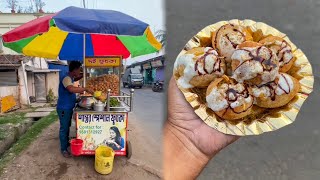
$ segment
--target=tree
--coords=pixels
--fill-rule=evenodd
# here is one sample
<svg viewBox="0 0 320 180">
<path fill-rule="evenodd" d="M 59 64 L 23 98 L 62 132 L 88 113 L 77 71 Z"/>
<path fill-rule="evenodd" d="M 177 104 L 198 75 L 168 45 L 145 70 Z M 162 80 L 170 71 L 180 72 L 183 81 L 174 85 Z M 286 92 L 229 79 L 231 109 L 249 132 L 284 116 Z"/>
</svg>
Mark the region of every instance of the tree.
<svg viewBox="0 0 320 180">
<path fill-rule="evenodd" d="M 31 5 L 25 8 L 24 9 L 24 13 L 36 13 L 41 12 L 39 13 L 44 13 L 43 8 L 46 4 L 40 0 L 35 0 L 33 1 L 35 2 L 31 1 Z"/>
<path fill-rule="evenodd" d="M 7 0 L 7 8 L 10 8 L 12 13 L 14 13 L 16 9 L 18 6 L 18 0 Z"/>
<path fill-rule="evenodd" d="M 12 13 L 18 12 L 19 13 L 44 13 L 43 8 L 46 4 L 41 0 L 32 0 L 30 1 L 31 5 L 26 7 L 23 7 L 18 5 L 20 0 L 6 0 L 7 2 L 7 8 L 10 8 Z"/>
<path fill-rule="evenodd" d="M 162 45 L 164 48 L 166 45 L 166 31 L 164 30 L 158 30 L 157 32 L 156 30 L 155 36 L 157 40 L 158 38 L 158 40 Z"/>
<path fill-rule="evenodd" d="M 18 8 L 17 13 L 22 13 L 23 11 L 23 9 L 19 4 Z"/>
<path fill-rule="evenodd" d="M 24 13 L 34 13 L 34 10 L 32 5 L 30 6 L 29 6 L 24 9 Z"/>
<path fill-rule="evenodd" d="M 43 8 L 46 4 L 43 2 L 41 1 L 43 0 L 35 0 L 35 4 L 36 12 L 39 12 L 43 13 Z"/>
</svg>

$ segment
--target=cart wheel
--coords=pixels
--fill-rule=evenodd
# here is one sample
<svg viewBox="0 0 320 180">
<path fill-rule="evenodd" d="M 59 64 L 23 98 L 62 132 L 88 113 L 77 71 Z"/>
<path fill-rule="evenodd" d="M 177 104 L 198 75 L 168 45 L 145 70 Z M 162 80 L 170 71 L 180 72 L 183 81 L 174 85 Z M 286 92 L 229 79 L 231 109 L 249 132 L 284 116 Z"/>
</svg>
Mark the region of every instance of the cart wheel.
<svg viewBox="0 0 320 180">
<path fill-rule="evenodd" d="M 129 160 L 130 159 L 132 154 L 132 149 L 131 142 L 129 141 L 127 141 L 126 146 L 127 144 L 127 149 L 126 156 Z"/>
</svg>

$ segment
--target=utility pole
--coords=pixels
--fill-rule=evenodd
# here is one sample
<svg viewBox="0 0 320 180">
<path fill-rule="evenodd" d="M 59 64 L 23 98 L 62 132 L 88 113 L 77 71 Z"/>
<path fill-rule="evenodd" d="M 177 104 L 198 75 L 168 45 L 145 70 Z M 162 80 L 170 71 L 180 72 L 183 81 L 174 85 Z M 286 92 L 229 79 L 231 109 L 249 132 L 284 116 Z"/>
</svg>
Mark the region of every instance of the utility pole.
<svg viewBox="0 0 320 180">
<path fill-rule="evenodd" d="M 85 0 L 83 0 L 83 5 L 85 9 L 86 7 Z"/>
</svg>

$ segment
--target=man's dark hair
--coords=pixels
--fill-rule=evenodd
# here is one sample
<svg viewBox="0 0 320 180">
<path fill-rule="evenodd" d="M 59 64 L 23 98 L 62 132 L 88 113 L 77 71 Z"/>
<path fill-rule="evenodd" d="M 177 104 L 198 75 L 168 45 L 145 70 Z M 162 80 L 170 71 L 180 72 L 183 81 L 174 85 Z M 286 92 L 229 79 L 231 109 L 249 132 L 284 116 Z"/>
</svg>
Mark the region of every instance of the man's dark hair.
<svg viewBox="0 0 320 180">
<path fill-rule="evenodd" d="M 69 64 L 69 72 L 71 72 L 75 70 L 76 69 L 80 68 L 82 64 L 80 63 L 82 62 L 76 61 L 71 61 Z"/>
</svg>

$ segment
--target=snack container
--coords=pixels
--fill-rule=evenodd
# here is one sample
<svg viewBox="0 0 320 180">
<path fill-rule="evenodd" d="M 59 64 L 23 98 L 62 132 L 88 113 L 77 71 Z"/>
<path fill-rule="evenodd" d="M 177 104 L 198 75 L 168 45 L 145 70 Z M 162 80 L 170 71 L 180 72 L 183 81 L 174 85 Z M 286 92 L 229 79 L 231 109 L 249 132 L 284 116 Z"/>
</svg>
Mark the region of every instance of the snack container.
<svg viewBox="0 0 320 180">
<path fill-rule="evenodd" d="M 212 32 L 218 30 L 223 25 L 230 23 L 243 26 L 248 27 L 254 32 L 260 29 L 264 36 L 269 35 L 269 34 L 283 38 L 290 44 L 293 54 L 296 58 L 293 67 L 286 73 L 298 79 L 301 87 L 297 95 L 286 105 L 279 108 L 270 109 L 260 108 L 256 106 L 253 107 L 253 114 L 237 121 L 222 120 L 207 107 L 205 100 L 205 91 L 195 88 L 189 89 L 185 89 L 177 85 L 182 92 L 187 100 L 193 108 L 195 113 L 208 125 L 225 134 L 237 135 L 239 136 L 254 135 L 258 135 L 265 132 L 274 131 L 292 123 L 295 119 L 303 103 L 307 98 L 313 89 L 314 78 L 312 72 L 312 68 L 310 63 L 304 53 L 293 44 L 285 34 L 270 26 L 264 23 L 246 19 L 244 20 L 233 19 L 229 21 L 221 21 L 206 27 L 189 40 L 178 56 L 182 55 L 188 50 L 197 47 L 202 47 L 211 46 L 211 36 Z M 177 80 L 178 77 L 173 77 Z"/>
</svg>

